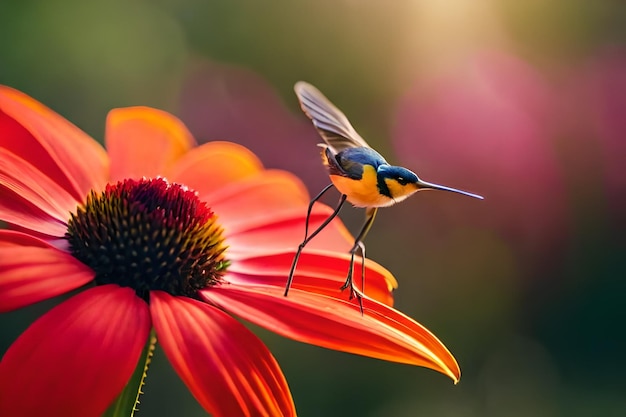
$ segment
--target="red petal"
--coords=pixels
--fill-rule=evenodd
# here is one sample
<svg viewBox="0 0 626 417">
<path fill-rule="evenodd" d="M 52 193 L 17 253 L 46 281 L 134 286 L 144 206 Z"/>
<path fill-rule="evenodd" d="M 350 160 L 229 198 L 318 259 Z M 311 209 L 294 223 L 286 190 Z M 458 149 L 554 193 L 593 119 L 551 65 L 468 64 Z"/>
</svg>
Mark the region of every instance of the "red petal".
<svg viewBox="0 0 626 417">
<path fill-rule="evenodd" d="M 0 147 L 0 218 L 12 224 L 42 233 L 58 237 L 63 236 L 67 228 L 66 223 L 70 213 L 80 203 L 70 195 L 70 194 L 32 165 L 18 156 Z"/>
<path fill-rule="evenodd" d="M 0 312 L 10 311 L 28 305 L 65 293 L 88 283 L 94 278 L 94 272 L 69 254 L 59 250 L 39 239 L 19 232 L 3 230 L 0 234 Z"/>
<path fill-rule="evenodd" d="M 225 228 L 225 234 L 230 247 L 230 255 L 234 257 L 239 255 L 248 256 L 252 253 L 266 253 L 281 250 L 295 250 L 304 238 L 307 207 L 302 205 L 293 208 L 277 209 L 271 213 L 262 212 L 262 216 L 251 215 L 240 219 L 234 225 L 228 221 L 222 223 Z M 312 239 L 306 247 L 308 250 L 317 248 L 333 251 L 347 252 L 353 245 L 354 239 L 339 219 L 335 219 L 319 234 Z M 315 204 L 309 219 L 309 234 L 318 228 L 331 214 L 333 210 L 328 206 L 321 204 Z"/>
<path fill-rule="evenodd" d="M 296 248 L 303 239 L 307 209 L 310 199 L 304 186 L 292 173 L 276 170 L 268 170 L 218 190 L 210 195 L 201 196 L 211 207 L 218 216 L 233 252 L 245 252 L 274 251 L 278 249 Z M 353 238 L 338 218 L 309 244 L 312 249 L 316 247 L 332 250 L 347 250 L 353 245 Z M 334 211 L 324 204 L 315 204 L 309 223 L 312 232 Z"/>
<path fill-rule="evenodd" d="M 158 339 L 172 365 L 198 401 L 213 416 L 295 416 L 294 405 L 285 379 L 276 361 L 264 344 L 243 325 L 220 310 L 196 300 L 182 297 L 175 297 L 160 291 L 151 291 L 151 312 Z"/>
<path fill-rule="evenodd" d="M 137 297 L 132 289 L 108 285 L 92 288 L 73 297 L 54 308 L 34 322 L 10 347 L 0 364 L 0 416 L 100 416 L 122 390 L 136 367 L 150 329 L 150 318 L 146 303 Z"/>
<path fill-rule="evenodd" d="M 0 129 L 3 133 L 0 137 L 0 146 L 37 166 L 41 171 L 78 200 L 82 200 L 92 188 L 100 188 L 105 184 L 108 168 L 108 158 L 101 146 L 78 128 L 62 117 L 37 101 L 18 91 L 4 86 L 0 86 Z"/>
<path fill-rule="evenodd" d="M 263 168 L 261 163 L 257 157 L 245 147 L 234 143 L 217 141 L 207 143 L 193 149 L 180 158 L 166 175 L 169 180 L 186 185 L 196 191 L 201 195 L 208 195 L 223 187 L 227 187 L 232 183 L 257 174 Z"/>
<path fill-rule="evenodd" d="M 108 115 L 106 125 L 106 145 L 111 161 L 111 179 L 115 181 L 127 178 L 134 178 L 163 176 L 166 170 L 195 144 L 193 137 L 181 121 L 167 112 L 147 107 L 131 107 L 111 110 Z"/>
<path fill-rule="evenodd" d="M 301 254 L 295 273 L 292 287 L 335 297 L 341 297 L 340 287 L 344 284 L 349 269 L 350 255 L 324 251 L 308 251 Z M 241 283 L 284 287 L 287 279 L 294 256 L 294 251 L 254 256 L 249 258 L 233 260 L 228 269 L 229 274 L 226 279 L 232 283 Z M 393 299 L 391 291 L 397 287 L 397 282 L 390 272 L 370 259 L 366 259 L 365 284 L 365 292 L 362 288 L 360 257 L 356 257 L 354 269 L 354 285 L 369 297 L 389 305 L 393 305 Z M 346 290 L 345 297 L 349 295 Z"/>
<path fill-rule="evenodd" d="M 295 289 L 290 292 L 288 297 L 284 297 L 282 288 L 265 286 L 221 285 L 201 292 L 202 296 L 208 301 L 249 321 L 286 337 L 319 346 L 381 359 L 427 367 L 447 375 L 457 382 L 460 376 L 460 372 L 457 362 L 445 346 L 427 329 L 407 316 L 385 305 L 365 297 L 363 298 L 364 316 L 360 313 L 358 304 L 354 302 Z"/>
</svg>

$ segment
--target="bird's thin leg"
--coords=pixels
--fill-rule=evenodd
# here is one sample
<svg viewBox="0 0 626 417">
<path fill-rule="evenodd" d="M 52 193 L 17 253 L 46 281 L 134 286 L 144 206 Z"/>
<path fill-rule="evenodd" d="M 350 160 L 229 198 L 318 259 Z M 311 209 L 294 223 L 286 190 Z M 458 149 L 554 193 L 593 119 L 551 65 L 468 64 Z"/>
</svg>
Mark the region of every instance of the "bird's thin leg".
<svg viewBox="0 0 626 417">
<path fill-rule="evenodd" d="M 332 187 L 332 183 L 321 191 L 309 204 L 305 225 L 305 238 L 300 244 L 294 257 L 288 278 L 285 289 L 284 296 L 287 296 L 293 280 L 296 267 L 302 251 L 309 241 L 313 239 L 318 234 L 337 216 L 347 197 L 346 195 L 341 195 L 338 205 L 330 216 L 309 236 L 308 233 L 309 219 L 314 203 L 322 197 L 324 193 Z"/>
<path fill-rule="evenodd" d="M 350 300 L 356 296 L 359 302 L 361 313 L 363 314 L 362 296 L 354 289 L 352 279 L 353 281 L 354 260 L 357 250 L 361 249 L 362 261 L 362 289 L 364 294 L 365 270 L 365 246 L 363 240 L 371 228 L 378 210 L 378 208 L 368 208 L 366 211 L 366 220 L 361 230 L 358 235 L 352 248 L 350 251 L 351 255 L 350 264 L 348 274 L 345 282 L 341 288 L 342 291 L 350 287 Z"/>
<path fill-rule="evenodd" d="M 306 242 L 308 237 L 309 220 L 312 209 L 314 205 L 327 191 L 333 187 L 333 186 L 332 182 L 331 184 L 327 185 L 318 195 L 311 200 L 308 206 L 305 224 L 305 232 L 304 241 L 302 242 Z"/>
<path fill-rule="evenodd" d="M 355 246 L 351 252 L 351 256 L 350 271 L 352 271 L 353 267 L 355 252 L 355 247 L 359 250 L 361 257 L 361 274 L 362 284 L 360 293 L 357 291 L 352 284 L 352 278 L 350 277 L 346 278 L 351 281 L 350 282 L 351 289 L 349 299 L 356 297 L 358 301 L 361 314 L 363 316 L 364 312 L 363 307 L 363 303 L 361 294 L 365 294 L 365 245 L 363 241 L 355 242 Z M 341 288 L 342 291 L 348 287 L 348 280 Z"/>
<path fill-rule="evenodd" d="M 361 291 L 364 295 L 365 291 L 365 257 L 366 259 L 365 250 L 365 245 L 363 241 L 359 242 L 359 247 L 361 258 L 361 271 L 362 273 L 361 275 L 362 281 Z"/>
</svg>

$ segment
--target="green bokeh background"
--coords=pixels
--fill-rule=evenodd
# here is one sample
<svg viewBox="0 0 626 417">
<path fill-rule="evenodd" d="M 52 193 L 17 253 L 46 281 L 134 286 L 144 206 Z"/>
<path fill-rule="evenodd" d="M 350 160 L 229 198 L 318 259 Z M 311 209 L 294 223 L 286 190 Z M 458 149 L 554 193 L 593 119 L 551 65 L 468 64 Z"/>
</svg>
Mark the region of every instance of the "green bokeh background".
<svg viewBox="0 0 626 417">
<path fill-rule="evenodd" d="M 200 141 L 225 139 L 249 145 L 268 166 L 297 171 L 314 195 L 327 180 L 319 162 L 312 129 L 305 129 L 302 139 L 290 133 L 295 122 L 309 127 L 300 113 L 291 86 L 301 78 L 317 85 L 347 113 L 358 130 L 393 162 L 411 162 L 393 142 L 397 104 L 410 87 L 461 69 L 467 57 L 481 50 L 496 50 L 516 56 L 552 84 L 608 48 L 620 50 L 625 40 L 626 7 L 620 1 L 504 0 L 378 1 L 258 1 L 161 0 L 161 1 L 0 1 L 0 83 L 21 89 L 62 114 L 94 137 L 102 141 L 106 113 L 116 106 L 149 105 L 178 114 Z M 424 179 L 437 181 L 437 178 L 453 179 L 449 184 L 487 195 L 484 203 L 424 192 L 402 204 L 382 211 L 367 240 L 368 255 L 394 272 L 400 283 L 395 306 L 424 324 L 442 339 L 459 360 L 463 372 L 461 382 L 455 386 L 445 377 L 424 369 L 359 357 L 293 342 L 254 327 L 282 365 L 301 416 L 626 416 L 626 169 L 612 169 L 614 187 L 605 187 L 603 137 L 576 131 L 576 146 L 567 135 L 546 135 L 545 144 L 549 149 L 564 186 L 565 229 L 521 243 L 500 228 L 463 213 L 482 217 L 499 202 L 489 196 L 489 188 L 465 173 L 471 166 L 455 155 L 453 168 L 442 162 L 428 167 Z M 138 416 L 205 415 L 158 349 Z M 0 350 L 2 351 L 37 317 L 59 300 L 47 302 L 0 317 Z M 259 121 L 245 105 L 245 94 L 232 85 L 231 74 L 240 74 L 242 87 L 249 84 L 268 91 L 279 111 Z M 222 95 L 208 98 L 211 104 L 205 108 L 192 93 L 201 68 Z M 201 114 L 240 120 L 231 130 L 225 125 L 214 135 L 203 127 Z M 341 217 L 354 232 L 363 215 L 357 210 L 345 209 Z M 515 181 L 501 185 L 508 195 L 520 192 Z M 243 94 L 241 111 L 232 107 L 231 96 Z M 499 166 L 489 154 L 480 161 L 481 167 Z M 626 108 L 618 108 L 614 117 L 626 119 Z M 284 130 L 287 140 L 279 141 L 275 133 Z M 626 93 L 624 86 L 616 85 L 615 94 Z M 558 119 L 563 126 L 572 123 L 567 117 Z"/>
</svg>

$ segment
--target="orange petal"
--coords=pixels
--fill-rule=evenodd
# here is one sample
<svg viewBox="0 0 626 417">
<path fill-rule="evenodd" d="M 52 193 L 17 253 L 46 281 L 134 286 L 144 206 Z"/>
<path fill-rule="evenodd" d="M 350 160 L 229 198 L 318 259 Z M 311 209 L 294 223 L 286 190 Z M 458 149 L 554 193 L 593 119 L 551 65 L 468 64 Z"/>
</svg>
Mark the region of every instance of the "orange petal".
<svg viewBox="0 0 626 417">
<path fill-rule="evenodd" d="M 166 170 L 196 143 L 191 134 L 180 120 L 167 112 L 147 107 L 130 107 L 115 109 L 109 112 L 106 123 L 106 145 L 111 161 L 111 180 L 116 181 L 128 178 L 134 178 L 163 176 Z"/>
<path fill-rule="evenodd" d="M 243 146 L 234 143 L 217 141 L 206 143 L 193 149 L 180 158 L 169 171 L 164 174 L 170 181 L 183 184 L 195 190 L 201 195 L 208 195 L 223 187 L 228 186 L 232 183 L 254 175 L 263 169 L 261 162 L 253 153 Z"/>
<path fill-rule="evenodd" d="M 364 316 L 360 313 L 358 304 L 347 300 L 294 289 L 285 298 L 282 288 L 270 286 L 221 285 L 200 292 L 207 301 L 242 318 L 288 338 L 323 347 L 391 361 L 427 367 L 449 376 L 456 383 L 460 377 L 460 370 L 456 361 L 446 347 L 427 329 L 409 317 L 388 306 L 365 297 L 363 298 Z"/>
<path fill-rule="evenodd" d="M 108 158 L 103 148 L 95 141 L 71 123 L 39 102 L 20 92 L 5 86 L 0 86 L 0 129 L 3 133 L 0 137 L 0 146 L 30 162 L 79 201 L 83 200 L 92 188 L 100 189 L 106 182 L 108 171 Z"/>
<path fill-rule="evenodd" d="M 5 149 L 0 148 L 0 219 L 19 226 L 43 233 L 54 233 L 54 236 L 63 236 L 66 230 L 66 222 L 69 218 L 71 212 L 80 203 L 75 199 L 64 189 L 25 160 Z"/>
<path fill-rule="evenodd" d="M 34 322 L 10 347 L 0 363 L 0 416 L 100 416 L 122 390 L 132 374 L 137 364 L 150 329 L 150 318 L 146 303 L 137 297 L 132 289 L 109 284 L 89 289 L 60 304 Z"/>
<path fill-rule="evenodd" d="M 230 230 L 234 231 L 238 230 L 251 222 L 265 219 L 269 221 L 275 216 L 275 210 L 282 210 L 297 207 L 302 209 L 302 216 L 306 215 L 306 208 L 309 202 L 308 194 L 302 183 L 292 174 L 285 171 L 275 170 L 268 170 L 230 185 L 208 195 L 200 195 L 201 199 L 205 201 L 219 217 L 223 225 Z"/>
<path fill-rule="evenodd" d="M 299 206 L 294 208 L 278 209 L 270 215 L 244 217 L 238 221 L 234 229 L 228 222 L 224 225 L 226 238 L 230 247 L 229 256 L 235 258 L 248 256 L 252 253 L 267 253 L 282 250 L 295 250 L 304 238 L 306 223 L 306 206 Z M 341 221 L 337 217 L 307 244 L 306 249 L 322 249 L 331 251 L 348 252 L 354 243 L 354 239 Z M 321 204 L 315 204 L 309 218 L 309 235 L 319 227 L 331 214 L 333 210 L 328 206 Z"/>
<path fill-rule="evenodd" d="M 69 254 L 53 247 L 40 239 L 15 231 L 0 230 L 0 313 L 23 307 L 65 293 L 88 283 L 94 278 L 94 272 Z"/>
<path fill-rule="evenodd" d="M 175 297 L 160 291 L 151 291 L 150 307 L 158 339 L 173 367 L 205 410 L 215 416 L 295 416 L 295 409 L 286 381 L 276 361 L 264 344 L 243 325 L 217 308 L 189 298 Z"/>
<path fill-rule="evenodd" d="M 340 287 L 344 284 L 349 269 L 350 255 L 324 251 L 309 251 L 302 253 L 295 271 L 292 287 L 340 298 L 348 298 L 348 291 L 341 292 Z M 268 285 L 280 287 L 285 287 L 295 252 L 290 252 L 256 255 L 246 259 L 232 260 L 228 270 L 227 281 L 231 283 L 242 283 L 256 285 Z M 397 288 L 397 282 L 390 272 L 370 259 L 366 259 L 365 282 L 365 291 L 362 287 L 362 273 L 360 257 L 356 257 L 353 281 L 355 286 L 369 297 L 388 305 L 393 305 L 392 289 Z"/>
</svg>

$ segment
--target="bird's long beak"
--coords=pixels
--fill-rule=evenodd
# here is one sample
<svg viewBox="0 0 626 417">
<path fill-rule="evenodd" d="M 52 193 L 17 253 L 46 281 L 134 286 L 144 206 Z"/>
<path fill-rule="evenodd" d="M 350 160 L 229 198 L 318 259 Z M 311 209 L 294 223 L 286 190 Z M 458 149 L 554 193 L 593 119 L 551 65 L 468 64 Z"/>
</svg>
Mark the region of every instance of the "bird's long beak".
<svg viewBox="0 0 626 417">
<path fill-rule="evenodd" d="M 457 193 L 471 197 L 479 199 L 485 199 L 479 195 L 448 187 L 436 184 L 426 182 L 418 179 L 416 185 L 418 189 L 429 189 L 447 191 Z"/>
</svg>

